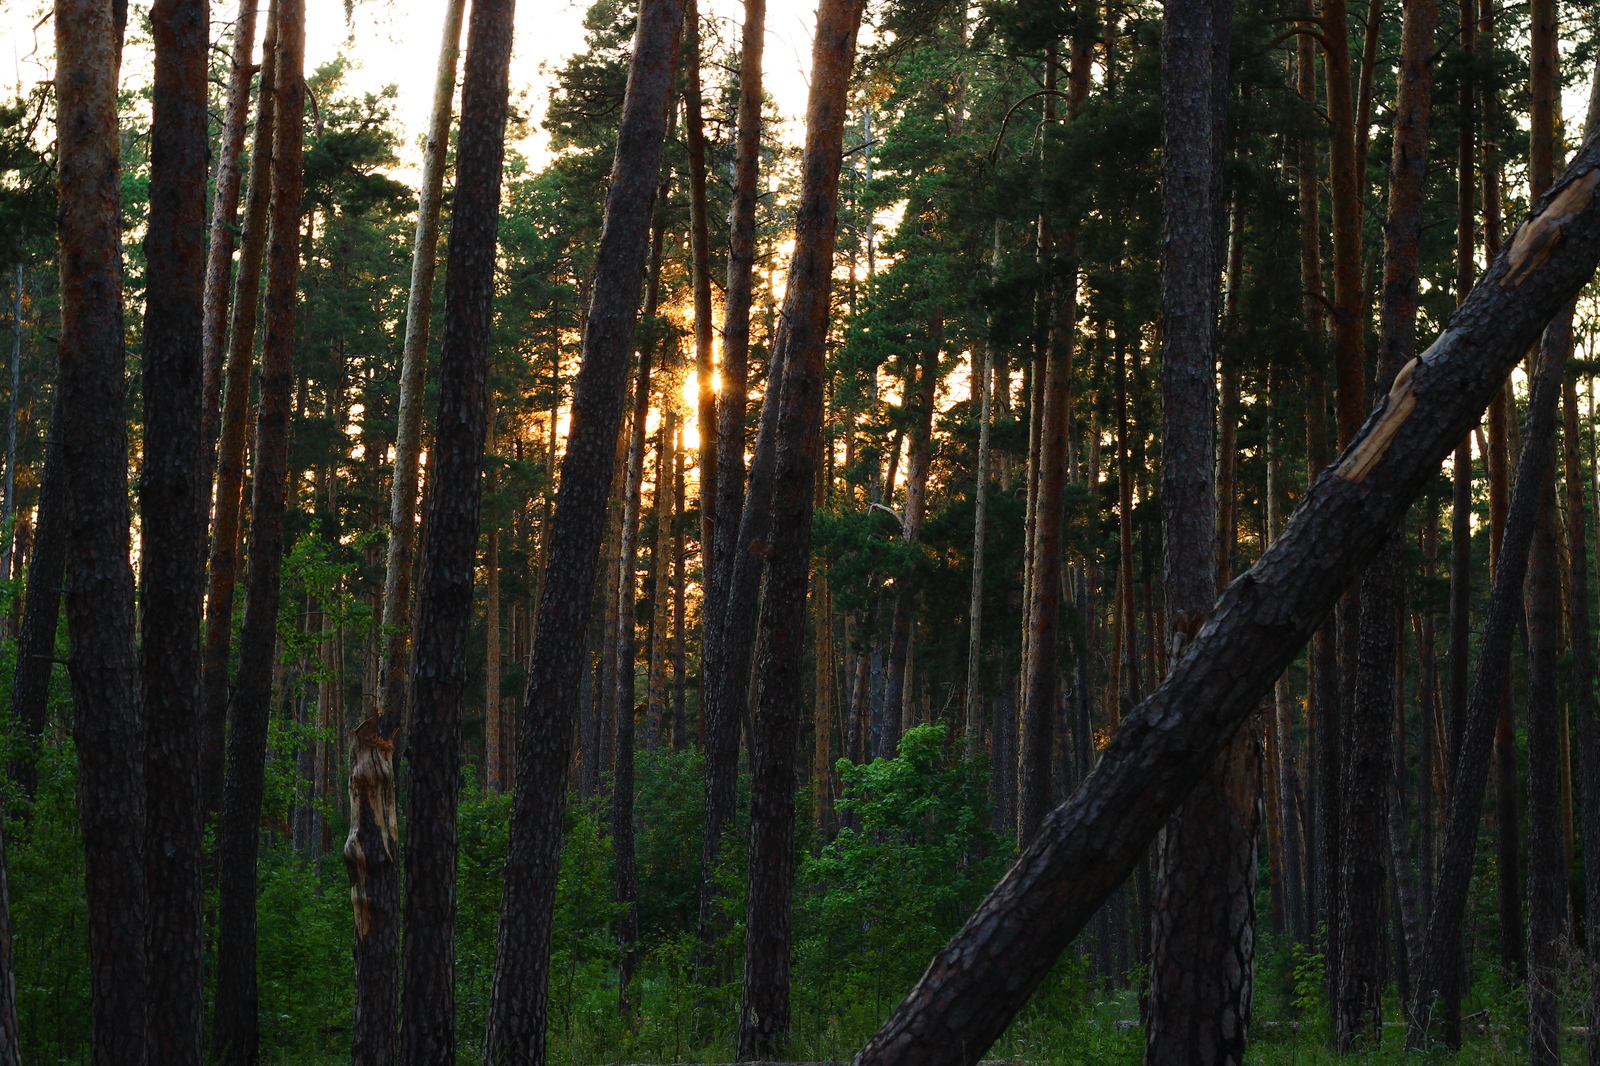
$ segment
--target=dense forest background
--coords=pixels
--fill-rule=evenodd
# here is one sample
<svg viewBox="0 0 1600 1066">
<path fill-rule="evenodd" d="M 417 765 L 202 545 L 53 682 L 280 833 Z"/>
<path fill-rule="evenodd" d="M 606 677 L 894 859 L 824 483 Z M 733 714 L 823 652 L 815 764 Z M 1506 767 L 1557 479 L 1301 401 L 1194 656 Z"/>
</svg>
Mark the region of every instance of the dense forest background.
<svg viewBox="0 0 1600 1066">
<path fill-rule="evenodd" d="M 744 490 L 725 457 L 758 469 L 809 172 L 801 147 L 780 139 L 772 101 L 740 100 L 752 59 L 736 28 L 698 16 L 691 0 L 671 88 L 596 576 L 586 594 L 579 687 L 563 705 L 572 741 L 547 970 L 546 1060 L 564 1063 L 852 1058 L 1100 758 L 1121 723 L 1164 681 L 1200 622 L 1176 608 L 1168 478 L 1202 485 L 1216 517 L 1199 555 L 1213 591 L 1255 564 L 1406 361 L 1427 348 L 1578 144 L 1600 27 L 1589 3 L 1242 0 L 1220 6 L 1219 137 L 1195 220 L 1208 242 L 1212 348 L 1206 454 L 1181 452 L 1162 400 L 1173 319 L 1162 266 L 1190 258 L 1163 185 L 1175 59 L 1162 5 L 1141 0 L 889 1 L 871 5 L 846 90 L 810 535 L 792 736 L 762 740 L 762 672 L 781 668 L 753 584 L 722 754 L 707 734 L 712 550 L 775 560 L 782 527 L 734 544 Z M 1424 1050 L 1477 1061 L 1578 1061 L 1590 1030 L 1592 986 L 1585 741 L 1596 718 L 1586 529 L 1600 529 L 1596 386 L 1600 291 L 1589 285 L 1574 305 L 1558 435 L 1535 419 L 1533 355 L 1415 501 L 1375 567 L 1257 706 L 1226 755 L 1229 812 L 1209 847 L 1242 857 L 1228 876 L 1194 865 L 1229 917 L 1222 952 L 1198 967 L 1161 946 L 1186 924 L 1179 845 L 1164 843 L 1109 895 L 986 1057 L 1056 1063 L 1184 1060 L 1156 1040 L 1174 995 L 1151 986 L 1228 971 L 1213 999 L 1245 1013 L 1252 1063 L 1400 1053 L 1423 968 L 1460 967 L 1464 1035 L 1426 1031 Z M 386 617 L 408 336 L 423 313 L 422 485 L 403 524 L 417 522 L 418 586 L 431 552 L 437 409 L 450 406 L 448 260 L 456 233 L 456 141 L 445 143 L 438 285 L 419 309 L 413 275 L 419 203 L 390 92 L 354 94 L 344 59 L 304 73 L 303 153 L 282 527 L 259 815 L 233 827 L 256 838 L 252 986 L 262 1062 L 346 1061 L 362 981 L 353 951 L 350 845 L 360 834 L 362 729 L 384 719 L 402 797 L 428 744 L 406 719 L 406 615 Z M 459 663 L 459 761 L 444 768 L 450 826 L 450 1054 L 403 1049 L 408 1062 L 480 1059 L 491 1013 L 514 813 L 526 708 L 557 510 L 630 77 L 645 33 L 635 4 L 597 0 L 548 100 L 513 96 L 504 143 L 536 123 L 550 134 L 548 164 L 506 153 L 492 268 L 479 516 Z M 0 632 L 5 864 L 20 1062 L 89 1062 L 96 1026 L 83 812 L 95 789 L 77 746 L 69 628 L 44 558 L 65 536 L 46 514 L 62 316 L 55 87 L 39 84 L 0 107 L 0 263 L 10 332 Z M 1484 653 L 1517 465 L 1534 432 L 1556 450 L 1508 660 L 1455 948 L 1431 943 L 1470 687 Z M 266 389 L 271 292 L 259 338 L 234 306 L 225 391 L 237 413 L 233 518 L 218 474 L 209 567 L 237 568 L 240 593 L 210 602 L 206 646 L 238 678 L 252 639 L 245 596 Z M 155 87 L 117 94 L 128 500 L 139 496 L 147 442 L 146 301 L 169 280 L 148 264 Z M 202 756 L 204 997 L 222 1003 L 233 776 L 219 728 Z M 211 10 L 208 157 L 238 166 L 248 206 L 264 162 L 248 54 L 240 142 L 227 144 L 240 79 L 232 10 Z M 744 396 L 725 361 L 741 190 L 753 200 Z M 1413 218 L 1414 335 L 1392 361 L 1390 254 Z M 779 1030 L 752 1021 L 752 957 L 770 949 L 784 975 Z M 770 849 L 787 850 L 782 942 L 771 948 L 761 900 Z M 1373 630 L 1389 685 L 1376 733 L 1359 731 Z M 1397 224 L 1395 183 L 1408 136 L 1426 161 Z M 790 840 L 751 830 L 776 789 L 789 792 Z M 128 45 L 161 41 L 150 7 L 126 9 Z M 1432 85 L 1418 134 L 1406 86 L 1420 57 Z M 403 849 L 423 808 L 388 796 Z M 135 513 L 131 560 L 141 573 L 150 541 Z M 206 472 L 228 463 L 227 411 Z M 1343 898 L 1366 882 L 1377 921 Z M 248 47 L 277 32 L 264 9 Z M 218 1062 L 237 1059 L 208 1020 Z"/>
</svg>

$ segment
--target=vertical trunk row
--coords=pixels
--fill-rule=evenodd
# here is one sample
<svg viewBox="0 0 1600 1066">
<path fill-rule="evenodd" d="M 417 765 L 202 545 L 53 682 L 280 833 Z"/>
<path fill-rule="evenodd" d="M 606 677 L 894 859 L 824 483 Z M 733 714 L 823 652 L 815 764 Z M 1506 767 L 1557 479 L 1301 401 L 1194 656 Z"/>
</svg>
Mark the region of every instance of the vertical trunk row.
<svg viewBox="0 0 1600 1066">
<path fill-rule="evenodd" d="M 1466 901 L 1494 733 L 1510 671 L 1511 644 L 1516 631 L 1523 580 L 1543 498 L 1541 486 L 1552 458 L 1560 386 L 1565 367 L 1565 351 L 1560 345 L 1545 344 L 1531 388 L 1515 482 L 1480 647 L 1479 663 L 1461 733 L 1459 755 L 1452 762 L 1445 836 L 1437 880 L 1437 892 L 1427 928 L 1428 951 L 1418 985 L 1418 1001 L 1412 1013 L 1409 1045 L 1417 1049 L 1440 1041 L 1452 1049 L 1460 1046 L 1461 940 Z M 1552 322 L 1547 334 L 1561 326 Z"/>
<path fill-rule="evenodd" d="M 78 801 L 84 848 L 90 953 L 96 964 L 91 975 L 93 1058 L 108 1066 L 145 1062 L 146 1012 L 143 749 L 135 649 L 133 576 L 129 558 L 121 251 L 118 213 L 120 172 L 116 98 L 122 33 L 109 0 L 61 0 L 56 7 L 60 320 L 58 393 L 67 521 L 64 533 L 73 567 L 64 594 L 70 634 L 69 669 L 75 714 L 74 735 L 79 763 Z"/>
<path fill-rule="evenodd" d="M 608 186 L 605 219 L 595 265 L 593 295 L 585 329 L 583 362 L 576 383 L 556 509 L 549 531 L 549 560 L 539 606 L 517 749 L 517 788 L 513 805 L 486 1044 L 486 1060 L 493 1065 L 543 1061 L 553 912 L 575 703 L 615 448 L 622 419 L 626 378 L 645 266 L 646 240 L 660 169 L 684 12 L 678 0 L 644 0 L 639 14 L 616 154 Z"/>
<path fill-rule="evenodd" d="M 302 178 L 302 114 L 305 92 L 302 74 L 305 42 L 304 0 L 278 0 L 270 223 L 266 257 L 266 316 L 254 461 L 249 560 L 237 679 L 229 721 L 227 773 L 217 845 L 220 889 L 216 1008 L 213 1031 L 216 1058 L 229 1066 L 247 1066 L 258 1059 L 255 910 L 259 827 L 274 662 L 288 476 L 288 441 L 295 341 Z"/>
<path fill-rule="evenodd" d="M 771 541 L 760 620 L 758 697 L 752 732 L 750 869 L 747 902 L 745 963 L 737 1049 L 739 1060 L 775 1059 L 788 1030 L 797 745 L 803 698 L 803 653 L 813 505 L 824 402 L 824 365 L 844 126 L 863 0 L 824 0 L 819 7 L 813 52 L 801 190 L 778 345 L 787 349 L 782 391 L 783 403 L 771 502 Z"/>
<path fill-rule="evenodd" d="M 199 774 L 199 692 L 206 508 L 210 487 L 203 440 L 203 328 L 209 18 L 206 0 L 157 0 L 150 13 L 155 53 L 151 139 L 150 214 L 145 246 L 149 275 L 163 280 L 148 290 L 143 353 L 145 447 L 140 481 L 141 533 L 141 692 L 145 721 L 145 882 L 149 900 L 147 947 L 149 967 L 148 1061 L 176 1066 L 199 1066 L 203 1058 L 202 911 L 202 816 Z"/>
</svg>

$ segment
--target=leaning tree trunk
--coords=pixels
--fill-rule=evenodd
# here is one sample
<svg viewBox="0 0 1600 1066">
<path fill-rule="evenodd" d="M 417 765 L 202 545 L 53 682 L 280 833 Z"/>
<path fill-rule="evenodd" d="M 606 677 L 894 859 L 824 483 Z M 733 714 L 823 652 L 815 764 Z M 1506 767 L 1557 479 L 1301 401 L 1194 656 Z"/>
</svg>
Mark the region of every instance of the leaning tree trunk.
<svg viewBox="0 0 1600 1066">
<path fill-rule="evenodd" d="M 224 774 L 224 740 L 230 688 L 230 655 L 240 543 L 241 514 L 259 296 L 270 199 L 278 21 L 276 0 L 269 0 L 257 113 L 238 269 L 234 282 L 231 323 L 227 343 L 226 370 L 216 459 L 214 507 L 207 587 L 201 687 L 201 798 L 208 814 L 219 807 Z"/>
<path fill-rule="evenodd" d="M 207 0 L 157 0 L 150 13 L 155 55 L 151 137 L 150 213 L 145 246 L 149 276 L 162 282 L 148 288 L 143 353 L 145 445 L 140 483 L 141 531 L 141 692 L 145 721 L 145 879 L 148 902 L 149 1005 L 146 1054 L 150 1063 L 197 1066 L 203 1061 L 202 814 L 199 773 L 199 692 L 206 519 L 211 486 L 202 431 L 204 391 L 203 308 L 205 286 L 208 23 Z"/>
<path fill-rule="evenodd" d="M 223 382 L 223 360 L 227 343 L 227 323 L 241 181 L 239 162 L 247 132 L 251 85 L 257 68 L 252 62 L 259 0 L 240 0 L 230 60 L 230 77 L 218 152 L 204 282 L 203 313 L 204 405 L 202 411 L 202 440 L 208 456 L 215 444 Z"/>
<path fill-rule="evenodd" d="M 379 734 L 392 739 L 405 719 L 410 641 L 412 571 L 415 557 L 415 527 L 427 356 L 437 263 L 437 249 L 460 36 L 465 0 L 447 0 L 419 193 L 418 223 L 414 239 L 412 272 L 403 345 L 394 468 L 390 499 L 390 527 L 381 618 L 387 633 L 379 661 L 378 698 Z"/>
<path fill-rule="evenodd" d="M 765 30 L 765 0 L 745 0 L 732 204 L 730 209 L 728 267 L 717 408 L 715 525 L 706 551 L 702 654 L 702 744 L 705 768 L 705 811 L 703 820 L 698 925 L 701 979 L 712 984 L 713 946 L 725 928 L 718 907 L 720 896 L 717 878 L 724 838 L 734 820 L 740 717 L 734 708 L 723 708 L 719 687 L 725 611 L 744 504 L 748 360 L 763 105 L 762 66 Z"/>
<path fill-rule="evenodd" d="M 931 964 L 921 980 L 855 1060 L 859 1065 L 973 1063 L 991 1046 L 1096 908 L 1127 876 L 1158 829 L 1179 805 L 1386 536 L 1551 317 L 1590 279 L 1600 258 L 1600 138 L 1590 138 L 1563 183 L 1544 198 L 1429 351 L 1409 364 L 1356 439 L 1307 492 L 1287 528 L 1250 570 L 1232 583 L 1157 692 L 1123 722 L 1088 781 L 1048 818 L 1038 837 Z M 1466 750 L 1488 751 L 1482 719 L 1471 726 Z M 1550 445 L 1529 432 L 1524 465 Z"/>
<path fill-rule="evenodd" d="M 229 722 L 227 774 L 217 838 L 219 880 L 217 986 L 213 1038 L 215 1058 L 226 1066 L 250 1066 L 258 1060 L 259 1032 L 255 919 L 258 844 L 275 651 L 288 476 L 288 444 L 296 323 L 301 199 L 304 30 L 304 0 L 278 0 L 271 196 L 259 406 L 254 457 L 248 573 L 238 669 Z"/>
<path fill-rule="evenodd" d="M 61 315 L 57 397 L 66 518 L 64 536 L 73 565 L 64 593 L 70 637 L 68 664 L 75 714 L 74 738 L 79 764 L 78 804 L 83 839 L 88 920 L 93 1059 L 104 1066 L 145 1062 L 147 961 L 145 935 L 143 744 L 135 647 L 133 575 L 130 560 L 123 338 L 117 85 L 121 31 L 109 0 L 62 0 L 56 5 L 59 252 Z"/>
<path fill-rule="evenodd" d="M 750 863 L 746 916 L 746 948 L 737 1050 L 740 1061 L 775 1058 L 787 1035 L 790 1018 L 789 993 L 797 747 L 804 688 L 803 669 L 813 501 L 824 403 L 824 366 L 844 127 L 848 110 L 848 94 L 864 0 L 822 0 L 814 41 L 801 190 L 778 345 L 786 349 L 781 415 L 771 507 L 772 521 L 759 635 L 759 692 L 753 727 Z"/>
<path fill-rule="evenodd" d="M 1410 1047 L 1423 1048 L 1437 1040 L 1452 1048 L 1460 1046 L 1461 948 L 1462 926 L 1494 730 L 1509 673 L 1509 658 L 1519 607 L 1518 599 L 1542 494 L 1538 490 L 1553 447 L 1556 395 L 1563 377 L 1566 347 L 1550 342 L 1553 330 L 1559 337 L 1569 325 L 1562 301 L 1552 306 L 1560 316 L 1545 332 L 1547 341 L 1532 385 L 1510 511 L 1499 556 L 1471 699 L 1460 724 L 1458 751 L 1451 760 L 1445 835 L 1426 940 L 1428 946 L 1408 1036 Z M 1519 229 L 1510 247 L 1479 282 L 1455 316 L 1460 319 L 1488 286 L 1523 288 L 1592 235 L 1589 225 L 1595 217 L 1593 190 L 1600 181 L 1600 140 L 1593 136 L 1600 113 L 1600 80 L 1597 76 L 1591 95 L 1585 144 L 1561 182 L 1539 201 L 1539 212 Z"/>
<path fill-rule="evenodd" d="M 446 285 L 438 406 L 430 457 L 430 488 L 425 519 L 427 538 L 416 610 L 415 661 L 408 725 L 406 803 L 408 842 L 405 852 L 403 976 L 400 1057 L 406 1066 L 453 1062 L 456 1056 L 455 967 L 456 826 L 459 785 L 462 705 L 467 683 L 467 656 L 480 519 L 491 325 L 515 0 L 475 0 L 469 22 Z"/>
<path fill-rule="evenodd" d="M 645 267 L 646 239 L 661 166 L 683 11 L 677 0 L 645 0 L 639 14 L 615 158 L 608 186 L 605 220 L 595 263 L 593 295 L 584 336 L 584 357 L 576 383 L 555 513 L 549 531 L 549 561 L 539 605 L 517 751 L 517 769 L 486 1044 L 486 1059 L 492 1064 L 539 1062 L 544 1058 L 553 909 L 570 758 L 573 712 L 584 662 L 583 648 L 621 418 L 627 373 Z"/>
<path fill-rule="evenodd" d="M 1192 639 L 1216 595 L 1217 502 L 1214 487 L 1215 366 L 1224 212 L 1222 193 L 1232 0 L 1168 0 L 1162 35 L 1163 128 L 1162 297 L 1162 543 L 1167 632 L 1162 636 L 1174 655 Z M 1254 903 L 1263 760 L 1260 743 L 1249 731 L 1241 731 L 1166 829 L 1157 848 L 1145 1054 L 1147 1066 L 1187 1063 L 1232 1066 L 1243 1061 L 1253 991 Z"/>
</svg>

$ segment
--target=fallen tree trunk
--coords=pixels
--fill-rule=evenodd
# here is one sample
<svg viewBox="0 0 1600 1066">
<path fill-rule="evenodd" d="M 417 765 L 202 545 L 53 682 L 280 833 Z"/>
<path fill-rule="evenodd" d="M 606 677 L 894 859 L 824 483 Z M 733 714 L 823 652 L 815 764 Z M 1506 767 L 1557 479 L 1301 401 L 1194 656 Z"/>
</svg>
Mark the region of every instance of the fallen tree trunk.
<svg viewBox="0 0 1600 1066">
<path fill-rule="evenodd" d="M 1394 386 L 1334 464 L 1319 476 L 1281 535 L 1251 569 L 1231 584 L 1163 684 L 1124 721 L 1097 768 L 1070 799 L 1050 814 L 1034 841 L 857 1057 L 856 1066 L 974 1064 L 1001 1034 L 1091 915 L 1127 876 L 1150 842 L 1369 559 L 1442 461 L 1482 412 L 1506 375 L 1554 315 L 1593 276 L 1600 253 L 1600 138 L 1590 136 L 1566 174 L 1474 288 L 1434 345 L 1397 375 Z"/>
</svg>

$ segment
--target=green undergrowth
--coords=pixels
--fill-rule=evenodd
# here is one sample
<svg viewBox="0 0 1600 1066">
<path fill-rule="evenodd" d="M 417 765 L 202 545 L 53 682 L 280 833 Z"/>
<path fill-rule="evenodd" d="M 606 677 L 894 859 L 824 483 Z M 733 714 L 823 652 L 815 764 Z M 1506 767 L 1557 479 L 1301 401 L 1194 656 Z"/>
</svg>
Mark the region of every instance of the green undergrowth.
<svg viewBox="0 0 1600 1066">
<path fill-rule="evenodd" d="M 984 764 L 961 759 L 941 726 L 909 731 L 897 759 L 842 769 L 844 829 L 827 845 L 804 835 L 797 842 L 793 1011 L 788 1060 L 848 1061 L 915 981 L 928 958 L 959 926 L 1013 858 L 1010 843 L 990 829 Z M 627 1015 L 618 1008 L 613 855 L 601 804 L 573 802 L 567 816 L 551 970 L 549 1046 L 551 1064 L 729 1062 L 733 1056 L 743 932 L 742 845 L 748 783 L 741 782 L 739 823 L 726 844 L 721 929 L 709 985 L 696 972 L 701 769 L 697 753 L 645 752 L 638 758 L 638 857 L 643 960 Z M 263 1061 L 284 1066 L 327 1066 L 348 1060 L 351 978 L 349 892 L 338 853 L 308 857 L 287 845 L 288 785 L 271 792 L 264 820 L 258 915 Z M 41 764 L 41 789 L 31 805 L 13 801 L 7 839 L 25 1062 L 86 1063 L 89 1027 L 86 928 L 70 743 L 63 743 Z M 1406 1053 L 1398 1013 L 1385 1026 L 1383 1043 L 1340 1058 L 1328 1051 L 1321 958 L 1297 950 L 1271 931 L 1264 871 L 1249 1063 L 1269 1066 L 1362 1062 L 1514 1063 L 1526 1060 L 1520 993 L 1480 965 L 1467 1008 L 1476 1027 L 1460 1056 Z M 1067 953 L 987 1057 L 1046 1066 L 1136 1064 L 1143 1058 L 1138 996 L 1091 975 L 1089 960 L 1075 950 Z M 461 1063 L 481 1061 L 509 817 L 509 796 L 486 795 L 471 781 L 464 784 L 459 824 L 457 996 Z M 344 832 L 336 810 L 329 810 L 337 843 Z M 1570 1037 L 1566 1056 L 1578 1062 L 1582 1047 Z"/>
</svg>

